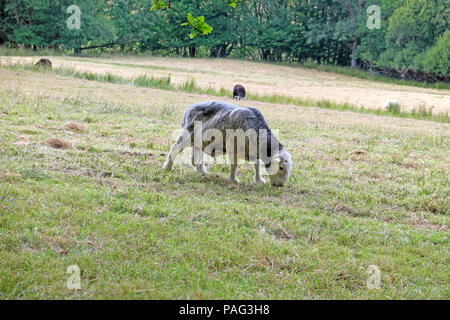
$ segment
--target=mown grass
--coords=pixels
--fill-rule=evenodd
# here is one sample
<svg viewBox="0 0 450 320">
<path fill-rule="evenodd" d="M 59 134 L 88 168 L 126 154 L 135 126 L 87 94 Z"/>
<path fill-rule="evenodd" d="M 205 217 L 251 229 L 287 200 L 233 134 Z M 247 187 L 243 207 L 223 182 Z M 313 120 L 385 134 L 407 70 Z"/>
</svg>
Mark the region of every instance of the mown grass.
<svg viewBox="0 0 450 320">
<path fill-rule="evenodd" d="M 238 59 L 244 63 L 250 61 L 253 63 L 272 64 L 282 66 L 288 66 L 308 69 L 312 69 L 324 72 L 339 74 L 361 79 L 396 85 L 433 89 L 441 89 L 450 90 L 450 83 L 441 82 L 433 83 L 412 81 L 412 80 L 397 79 L 391 78 L 377 74 L 373 74 L 361 69 L 353 69 L 349 67 L 330 65 L 307 62 L 302 64 L 282 63 L 259 61 L 252 60 Z M 185 69 L 181 68 L 163 66 L 147 65 L 139 65 L 131 63 L 122 62 L 113 62 L 97 61 L 94 59 L 88 59 L 89 63 L 108 65 L 123 67 L 133 67 L 146 68 L 156 70 L 164 70 L 185 71 Z M 116 57 L 129 58 L 129 56 L 123 56 L 109 55 L 103 56 L 101 55 L 98 57 L 115 59 Z M 72 58 L 73 61 L 79 61 L 81 62 L 86 61 L 86 58 Z M 208 71 L 197 70 L 198 73 L 215 73 L 212 71 Z"/>
<path fill-rule="evenodd" d="M 377 74 L 373 74 L 365 70 L 355 68 L 340 66 L 323 64 L 319 64 L 312 62 L 306 62 L 300 65 L 302 68 L 313 69 L 321 71 L 345 75 L 362 79 L 398 85 L 417 87 L 422 88 L 443 89 L 450 90 L 450 83 L 442 82 L 431 83 L 400 79 L 396 79 Z"/>
<path fill-rule="evenodd" d="M 216 89 L 211 87 L 207 88 L 199 87 L 193 78 L 180 85 L 171 84 L 170 74 L 168 77 L 150 77 L 143 75 L 133 79 L 130 79 L 108 73 L 102 74 L 78 71 L 74 69 L 61 67 L 50 69 L 23 63 L 0 65 L 0 67 L 12 70 L 26 70 L 42 72 L 51 72 L 59 75 L 94 81 L 135 85 L 138 86 L 191 93 L 204 94 L 221 97 L 231 97 L 230 91 L 224 88 Z M 248 94 L 246 99 L 263 102 L 288 105 L 305 106 L 312 106 L 327 109 L 343 111 L 347 111 L 384 116 L 390 116 L 439 122 L 450 123 L 450 118 L 448 113 L 435 114 L 424 106 L 414 109 L 410 112 L 406 112 L 402 111 L 398 108 L 385 110 L 361 107 L 347 103 L 337 103 L 327 99 L 318 100 L 298 98 L 289 96 L 273 94 L 268 95 L 254 94 Z"/>
<path fill-rule="evenodd" d="M 367 80 L 413 87 L 450 90 L 450 83 L 440 82 L 434 83 L 411 81 L 413 80 L 395 79 L 377 74 L 373 74 L 365 70 L 359 69 L 353 69 L 350 67 L 340 66 L 325 64 L 319 64 L 315 62 L 309 61 L 300 64 L 288 62 L 269 62 L 244 59 L 237 59 L 245 62 L 247 61 L 263 63 L 270 63 L 278 65 L 284 65 L 297 66 L 301 68 L 313 69 L 325 72 L 340 74 Z M 101 53 L 89 51 L 84 52 L 80 55 L 74 55 L 69 52 L 64 52 L 57 50 L 39 50 L 35 51 L 30 49 L 20 48 L 10 48 L 0 47 L 0 56 L 58 56 L 67 55 L 75 57 L 99 57 L 108 58 L 141 57 L 155 56 L 148 53 L 135 53 L 131 54 L 115 52 L 114 51 Z M 114 63 L 118 66 L 122 66 L 127 65 L 122 63 Z M 159 69 L 165 69 L 163 66 Z"/>
<path fill-rule="evenodd" d="M 198 92 L 194 82 L 185 83 L 185 89 L 174 87 L 168 79 L 141 78 L 137 81 L 105 76 L 89 75 L 90 81 L 80 82 L 74 78 L 89 79 L 80 73 L 70 78 L 56 77 L 67 70 L 44 72 L 25 72 L 15 76 L 21 87 L 6 90 L 4 77 L 0 79 L 0 186 L 0 299 L 159 299 L 445 299 L 449 298 L 449 171 L 447 163 L 450 147 L 447 124 L 292 106 L 273 108 L 273 104 L 256 103 L 273 129 L 280 129 L 280 140 L 293 155 L 294 168 L 288 185 L 284 189 L 253 184 L 253 166 L 244 164 L 239 170 L 240 186 L 228 183 L 229 168 L 218 164 L 209 165 L 210 176 L 197 175 L 190 167 L 178 166 L 170 173 L 162 172 L 161 167 L 170 146 L 172 133 L 178 127 L 184 107 L 216 91 Z M 75 264 L 81 268 L 81 291 L 66 289 L 67 267 Z M 368 290 L 368 265 L 377 265 L 381 271 L 381 288 Z M 70 143 L 67 148 L 56 149 L 47 143 L 51 138 Z M 35 81 L 39 81 L 39 90 L 32 90 Z M 152 90 L 162 85 L 170 90 Z M 73 123 L 83 130 L 73 130 Z"/>
</svg>

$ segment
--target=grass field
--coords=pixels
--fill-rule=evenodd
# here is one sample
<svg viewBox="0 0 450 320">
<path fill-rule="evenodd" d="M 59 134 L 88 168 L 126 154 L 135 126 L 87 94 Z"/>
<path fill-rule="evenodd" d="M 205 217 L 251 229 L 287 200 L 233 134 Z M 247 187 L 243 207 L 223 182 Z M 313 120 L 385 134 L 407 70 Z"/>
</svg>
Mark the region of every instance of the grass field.
<svg viewBox="0 0 450 320">
<path fill-rule="evenodd" d="M 219 91 L 223 88 L 229 92 L 235 83 L 244 83 L 251 99 L 258 100 L 263 95 L 280 96 L 292 99 L 300 99 L 317 103 L 325 100 L 340 104 L 344 104 L 371 109 L 382 109 L 384 101 L 394 99 L 400 101 L 402 110 L 408 112 L 414 110 L 423 109 L 434 114 L 448 116 L 450 109 L 450 90 L 425 88 L 373 81 L 332 73 L 296 67 L 226 59 L 196 59 L 155 57 L 149 58 L 121 57 L 120 59 L 91 57 L 87 58 L 65 57 L 52 57 L 52 61 L 55 67 L 73 69 L 80 72 L 89 72 L 97 74 L 109 74 L 129 79 L 141 76 L 158 77 L 170 77 L 173 84 L 180 86 L 193 79 L 197 86 L 204 89 L 212 89 Z M 38 61 L 39 57 L 2 57 L 1 62 L 5 64 L 10 63 L 30 63 Z M 269 102 L 284 102 L 272 100 Z"/>
<path fill-rule="evenodd" d="M 187 166 L 178 166 L 170 173 L 162 172 L 161 168 L 185 108 L 196 101 L 218 99 L 232 102 L 231 98 L 208 95 L 216 91 L 193 92 L 169 87 L 164 90 L 111 81 L 91 81 L 57 73 L 21 68 L 0 68 L 0 299 L 137 299 L 450 299 L 449 220 L 450 124 L 439 122 L 248 100 L 240 103 L 261 109 L 271 128 L 279 130 L 281 142 L 293 156 L 294 168 L 287 187 L 281 188 L 253 184 L 253 165 L 242 165 L 239 170 L 240 185 L 228 182 L 229 168 L 216 164 L 209 165 L 210 176 L 203 177 Z M 401 86 L 302 69 L 237 61 L 148 58 L 140 60 L 136 58 L 108 59 L 53 57 L 55 64 L 93 73 L 107 73 L 125 78 L 170 76 L 172 83 L 179 85 L 192 78 L 199 87 L 220 89 L 242 81 L 253 94 L 274 93 L 300 97 L 311 91 L 311 99 L 329 99 L 337 103 L 356 103 L 370 109 L 385 99 L 402 97 L 399 101 L 411 101 L 420 96 L 424 104 L 445 113 L 449 111 L 449 91 Z M 81 290 L 73 291 L 66 287 L 67 267 L 77 264 L 81 271 Z M 368 267 L 375 264 L 381 270 L 381 288 L 368 290 Z M 415 105 L 402 105 L 413 110 Z"/>
</svg>

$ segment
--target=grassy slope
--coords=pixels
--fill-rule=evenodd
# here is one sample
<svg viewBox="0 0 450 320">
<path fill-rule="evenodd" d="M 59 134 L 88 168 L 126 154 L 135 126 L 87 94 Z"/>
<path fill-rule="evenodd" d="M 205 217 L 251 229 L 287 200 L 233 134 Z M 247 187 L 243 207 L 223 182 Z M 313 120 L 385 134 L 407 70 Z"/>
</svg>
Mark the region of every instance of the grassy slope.
<svg viewBox="0 0 450 320">
<path fill-rule="evenodd" d="M 410 113 L 415 110 L 415 118 L 432 118 L 426 115 L 430 113 L 447 122 L 450 109 L 450 91 L 420 88 L 368 80 L 362 80 L 358 78 L 339 74 L 286 66 L 241 61 L 230 59 L 198 59 L 153 57 L 140 59 L 131 57 L 118 59 L 53 57 L 54 71 L 60 74 L 95 78 L 104 76 L 114 81 L 122 79 L 129 81 L 144 75 L 148 78 L 170 78 L 173 86 L 191 90 L 191 93 L 203 93 L 223 96 L 223 91 L 228 95 L 234 84 L 243 82 L 248 92 L 248 100 L 280 104 L 309 105 L 336 109 L 359 110 L 365 112 L 383 113 L 383 104 L 386 100 L 393 99 L 400 101 L 402 113 Z M 12 57 L 1 57 L 0 65 L 22 63 L 35 63 L 38 58 Z"/>
<path fill-rule="evenodd" d="M 289 66 L 300 67 L 306 69 L 315 69 L 324 72 L 345 75 L 373 81 L 423 88 L 450 89 L 450 84 L 441 82 L 435 83 L 418 82 L 414 81 L 395 79 L 376 74 L 371 74 L 371 73 L 361 69 L 353 69 L 348 67 L 329 65 L 322 65 L 312 62 L 308 62 L 300 65 L 296 63 L 278 62 L 269 62 L 246 59 L 228 58 L 226 60 L 232 60 L 245 62 L 259 63 L 263 65 L 271 64 L 281 66 Z M 0 47 L 0 56 L 7 57 L 21 57 L 44 56 L 51 57 L 70 56 L 70 54 L 52 50 L 42 50 L 36 51 L 22 48 L 16 49 Z M 148 53 L 136 54 L 102 53 L 91 52 L 85 51 L 79 56 L 72 56 L 74 60 L 85 61 L 90 58 L 99 58 L 119 60 L 123 60 L 132 57 L 140 59 L 156 56 Z M 117 62 L 116 65 L 123 65 L 124 63 Z M 216 58 L 208 58 L 211 60 L 219 60 Z"/>
<path fill-rule="evenodd" d="M 187 93 L 196 93 L 202 95 L 210 95 L 219 98 L 231 97 L 231 91 L 222 87 L 219 89 L 212 87 L 205 88 L 201 87 L 196 84 L 196 78 L 192 78 L 182 83 L 172 83 L 172 79 L 170 74 L 166 76 L 144 75 L 126 78 L 113 73 L 101 73 L 87 71 L 83 72 L 73 68 L 57 67 L 50 69 L 37 67 L 32 64 L 25 64 L 19 63 L 2 65 L 0 61 L 0 67 L 6 70 L 20 71 L 33 71 L 47 73 L 53 73 L 58 75 L 93 81 L 133 85 L 143 87 L 175 91 L 179 91 Z M 297 98 L 285 95 L 275 94 L 263 94 L 247 93 L 246 99 L 256 102 L 263 102 L 275 104 L 301 106 L 312 106 L 327 109 L 381 115 L 432 121 L 450 123 L 450 119 L 447 112 L 434 112 L 423 105 L 409 111 L 403 110 L 398 106 L 386 110 L 378 108 L 376 109 L 363 106 L 354 105 L 347 102 L 343 103 L 337 103 L 329 99 L 322 99 L 318 100 L 309 98 Z M 106 68 L 113 63 L 107 63 L 102 66 Z M 334 81 L 338 83 L 345 80 Z"/>
<path fill-rule="evenodd" d="M 179 167 L 170 173 L 161 172 L 160 168 L 170 145 L 171 132 L 177 128 L 184 108 L 191 103 L 214 98 L 209 96 L 134 87 L 127 85 L 93 82 L 28 71 L 18 72 L 0 70 L 0 298 L 252 298 L 312 298 L 449 298 L 448 214 L 449 172 L 449 125 L 445 124 L 311 108 L 252 103 L 264 113 L 272 127 L 281 131 L 281 141 L 294 155 L 295 167 L 289 185 L 284 189 L 253 185 L 251 165 L 240 167 L 241 186 L 232 185 L 227 180 L 229 169 L 218 165 L 210 166 L 210 177 L 199 176 L 187 167 Z M 82 272 L 82 291 L 75 293 L 65 288 L 66 267 L 78 264 Z M 382 289 L 369 291 L 366 286 L 368 265 L 378 265 L 382 272 Z M 74 146 L 67 150 L 57 150 L 44 145 L 49 138 L 60 138 Z M 83 123 L 86 131 L 73 132 L 65 126 L 72 121 Z M 364 154 L 353 154 L 353 150 L 363 150 Z"/>
</svg>

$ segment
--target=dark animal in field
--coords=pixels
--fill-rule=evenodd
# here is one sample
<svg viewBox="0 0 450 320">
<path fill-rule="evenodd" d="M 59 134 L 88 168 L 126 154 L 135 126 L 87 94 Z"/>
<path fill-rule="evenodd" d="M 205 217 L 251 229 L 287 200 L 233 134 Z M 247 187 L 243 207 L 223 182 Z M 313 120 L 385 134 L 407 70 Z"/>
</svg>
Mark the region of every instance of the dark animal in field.
<svg viewBox="0 0 450 320">
<path fill-rule="evenodd" d="M 284 186 L 290 174 L 292 166 L 292 157 L 279 142 L 268 126 L 261 112 L 253 108 L 236 106 L 222 101 L 209 101 L 195 104 L 187 108 L 183 116 L 182 124 L 183 132 L 171 149 L 163 168 L 167 170 L 171 169 L 178 154 L 188 147 L 192 147 L 193 151 L 190 163 L 195 167 L 196 171 L 204 174 L 208 174 L 203 161 L 203 153 L 207 154 L 213 157 L 227 153 L 231 166 L 230 181 L 238 183 L 237 175 L 238 159 L 253 162 L 255 166 L 255 183 L 265 183 L 261 171 L 261 163 L 265 167 L 273 185 Z"/>
<path fill-rule="evenodd" d="M 242 100 L 244 99 L 246 95 L 246 91 L 245 89 L 242 85 L 238 84 L 234 86 L 233 91 L 233 98 L 238 100 Z"/>
<path fill-rule="evenodd" d="M 52 63 L 49 59 L 43 58 L 41 59 L 34 65 L 38 66 L 52 68 Z"/>
</svg>

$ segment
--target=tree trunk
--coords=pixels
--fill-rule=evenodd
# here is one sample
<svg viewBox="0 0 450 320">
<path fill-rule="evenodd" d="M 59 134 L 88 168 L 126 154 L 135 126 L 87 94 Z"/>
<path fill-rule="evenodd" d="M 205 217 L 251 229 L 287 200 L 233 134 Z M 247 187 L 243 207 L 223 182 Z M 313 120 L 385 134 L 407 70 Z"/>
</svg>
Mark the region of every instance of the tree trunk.
<svg viewBox="0 0 450 320">
<path fill-rule="evenodd" d="M 212 47 L 210 50 L 210 57 L 216 58 L 217 56 L 218 58 L 218 51 L 219 51 L 216 47 Z"/>
<path fill-rule="evenodd" d="M 268 61 L 270 56 L 270 50 L 266 49 L 261 49 L 260 55 L 260 59 L 264 61 Z"/>
<path fill-rule="evenodd" d="M 226 44 L 221 44 L 223 45 L 219 48 L 219 52 L 218 56 L 222 58 L 226 57 L 227 55 L 227 49 L 228 45 L 225 43 Z"/>
<path fill-rule="evenodd" d="M 345 48 L 343 44 L 341 43 L 339 46 L 339 48 L 337 58 L 337 65 L 343 66 L 344 64 L 345 66 L 345 60 L 344 56 L 345 54 L 344 50 Z"/>
<path fill-rule="evenodd" d="M 6 1 L 4 0 L 0 0 L 0 21 L 5 21 L 6 16 L 5 11 Z M 6 32 L 0 32 L 0 45 L 4 44 L 5 43 L 7 39 Z"/>
<path fill-rule="evenodd" d="M 357 68 L 357 48 L 359 44 L 359 40 L 360 39 L 356 38 L 353 43 L 352 47 L 351 64 L 351 68 L 353 69 Z"/>
<path fill-rule="evenodd" d="M 196 54 L 196 47 L 194 46 L 189 46 L 189 55 L 191 58 L 195 58 Z"/>
</svg>

